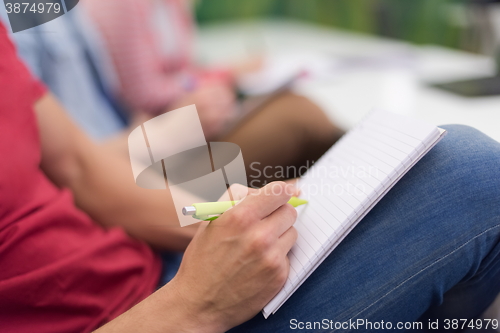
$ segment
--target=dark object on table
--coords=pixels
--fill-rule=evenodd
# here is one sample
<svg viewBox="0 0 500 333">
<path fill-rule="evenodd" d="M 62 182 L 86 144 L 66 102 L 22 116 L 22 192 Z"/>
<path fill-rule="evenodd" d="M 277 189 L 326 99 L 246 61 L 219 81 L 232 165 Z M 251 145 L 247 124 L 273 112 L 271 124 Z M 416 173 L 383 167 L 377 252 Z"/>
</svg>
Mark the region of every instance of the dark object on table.
<svg viewBox="0 0 500 333">
<path fill-rule="evenodd" d="M 469 97 L 483 97 L 500 95 L 500 31 L 493 28 L 493 22 L 500 19 L 497 15 L 490 15 L 491 4 L 500 3 L 500 0 L 469 0 L 468 3 L 471 10 L 471 15 L 476 15 L 475 23 L 481 22 L 482 24 L 479 30 L 480 33 L 487 42 L 488 50 L 485 54 L 489 54 L 496 58 L 497 70 L 495 76 L 482 78 L 458 81 L 445 83 L 434 84 L 431 86 L 444 90 L 464 96 Z"/>
<path fill-rule="evenodd" d="M 470 80 L 458 81 L 447 83 L 433 84 L 432 86 L 454 93 L 464 96 L 469 97 L 480 97 L 493 96 L 500 95 L 500 76 L 497 76 L 485 78 L 475 79 Z"/>
</svg>

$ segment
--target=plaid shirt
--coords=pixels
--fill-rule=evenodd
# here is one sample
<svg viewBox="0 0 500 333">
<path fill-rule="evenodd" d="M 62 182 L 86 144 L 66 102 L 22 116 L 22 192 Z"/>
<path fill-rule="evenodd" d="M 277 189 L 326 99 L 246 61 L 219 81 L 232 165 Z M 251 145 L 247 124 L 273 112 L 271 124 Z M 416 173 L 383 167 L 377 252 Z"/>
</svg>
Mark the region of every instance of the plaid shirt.
<svg viewBox="0 0 500 333">
<path fill-rule="evenodd" d="M 106 43 L 120 81 L 119 93 L 130 108 L 150 113 L 160 112 L 179 97 L 183 92 L 192 88 L 195 72 L 191 57 L 192 49 L 194 24 L 189 6 L 189 2 L 184 0 L 158 0 L 164 2 L 164 8 L 168 10 L 169 22 L 165 22 L 172 30 L 165 33 L 175 36 L 174 45 L 175 52 L 168 54 L 162 50 L 160 38 L 164 37 L 156 30 L 152 23 L 157 8 L 152 1 L 138 0 L 88 0 L 84 2 L 91 17 L 100 31 Z"/>
</svg>

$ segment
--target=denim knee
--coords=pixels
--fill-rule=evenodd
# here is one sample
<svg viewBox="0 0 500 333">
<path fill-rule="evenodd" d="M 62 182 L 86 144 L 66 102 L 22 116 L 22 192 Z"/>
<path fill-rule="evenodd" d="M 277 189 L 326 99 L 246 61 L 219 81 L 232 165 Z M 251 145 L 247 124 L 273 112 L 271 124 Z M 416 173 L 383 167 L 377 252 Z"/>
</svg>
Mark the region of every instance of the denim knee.
<svg viewBox="0 0 500 333">
<path fill-rule="evenodd" d="M 476 209 L 494 209 L 500 219 L 500 143 L 494 140 L 478 130 L 468 126 L 462 125 L 446 125 L 441 127 L 448 131 L 446 137 L 434 148 L 440 153 L 436 157 L 446 164 L 446 169 L 451 173 L 455 173 L 454 181 L 458 184 L 457 190 L 463 191 L 462 195 L 466 195 L 479 205 Z"/>
</svg>

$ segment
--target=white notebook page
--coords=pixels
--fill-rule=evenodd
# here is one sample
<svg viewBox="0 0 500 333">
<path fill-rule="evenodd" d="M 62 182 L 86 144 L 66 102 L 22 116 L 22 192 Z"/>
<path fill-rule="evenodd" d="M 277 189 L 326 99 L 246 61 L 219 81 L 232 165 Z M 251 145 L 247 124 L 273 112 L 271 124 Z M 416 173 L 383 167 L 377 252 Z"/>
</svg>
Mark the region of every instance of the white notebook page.
<svg viewBox="0 0 500 333">
<path fill-rule="evenodd" d="M 386 112 L 376 111 L 369 115 L 330 149 L 298 182 L 302 191 L 301 198 L 309 200 L 308 204 L 298 208 L 299 213 L 295 226 L 298 232 L 298 240 L 288 255 L 290 263 L 290 271 L 289 276 L 283 288 L 263 309 L 263 313 L 266 318 L 277 310 L 333 250 L 368 212 L 413 165 L 431 149 L 444 135 L 445 131 L 425 122 Z"/>
</svg>

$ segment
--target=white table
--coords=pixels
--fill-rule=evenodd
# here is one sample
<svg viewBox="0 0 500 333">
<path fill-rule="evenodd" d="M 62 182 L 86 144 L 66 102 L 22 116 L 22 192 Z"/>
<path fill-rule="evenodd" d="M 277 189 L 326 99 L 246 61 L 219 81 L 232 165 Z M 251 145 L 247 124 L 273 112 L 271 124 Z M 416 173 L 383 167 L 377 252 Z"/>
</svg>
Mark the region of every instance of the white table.
<svg viewBox="0 0 500 333">
<path fill-rule="evenodd" d="M 367 68 L 340 73 L 327 80 L 309 80 L 296 86 L 296 91 L 307 96 L 323 107 L 332 119 L 346 129 L 351 127 L 373 108 L 382 108 L 396 112 L 409 114 L 436 124 L 458 123 L 473 126 L 500 142 L 500 97 L 477 98 L 471 99 L 458 96 L 429 87 L 427 83 L 445 82 L 451 80 L 472 78 L 493 75 L 496 66 L 492 60 L 484 56 L 433 46 L 416 46 L 405 42 L 364 35 L 292 21 L 262 21 L 244 23 L 238 22 L 213 25 L 201 28 L 199 32 L 199 52 L 203 61 L 210 63 L 221 62 L 231 59 L 248 56 L 249 52 L 261 52 L 272 55 L 305 51 L 327 53 L 337 57 L 367 56 L 396 57 L 403 54 L 410 59 L 410 65 L 379 68 Z"/>
</svg>

